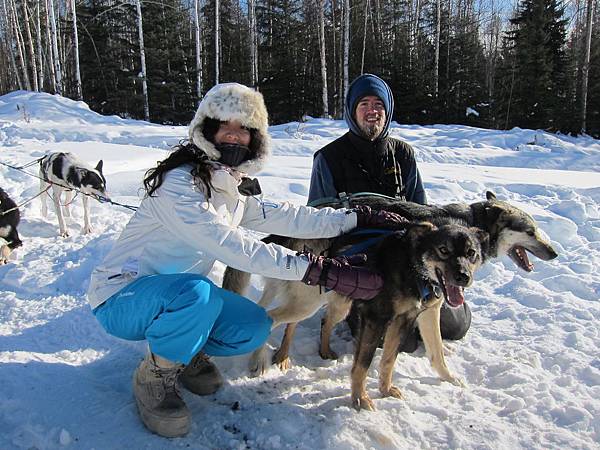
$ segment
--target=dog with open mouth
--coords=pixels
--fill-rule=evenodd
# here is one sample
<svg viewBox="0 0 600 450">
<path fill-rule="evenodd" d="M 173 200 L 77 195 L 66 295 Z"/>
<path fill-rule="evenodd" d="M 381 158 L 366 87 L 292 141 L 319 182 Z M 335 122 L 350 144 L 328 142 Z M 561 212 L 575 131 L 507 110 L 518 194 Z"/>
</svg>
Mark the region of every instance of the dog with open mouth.
<svg viewBox="0 0 600 450">
<path fill-rule="evenodd" d="M 438 206 L 417 204 L 373 195 L 366 195 L 350 198 L 349 206 L 366 205 L 399 213 L 410 220 L 431 222 L 440 227 L 457 222 L 489 233 L 488 245 L 482 248 L 482 263 L 506 254 L 524 271 L 533 271 L 533 265 L 527 256 L 528 252 L 545 261 L 557 258 L 557 253 L 544 237 L 535 220 L 521 209 L 497 198 L 492 192 L 487 192 L 486 200 L 470 204 L 458 203 Z M 330 347 L 329 339 L 334 326 L 347 317 L 352 303 L 343 297 L 322 293 L 298 283 L 269 279 L 265 279 L 264 288 L 259 304 L 267 309 L 277 297 L 278 306 L 268 311 L 274 322 L 273 328 L 284 323 L 288 324 L 279 348 L 270 361 L 265 348 L 257 351 L 250 359 L 250 371 L 254 376 L 265 372 L 272 362 L 284 370 L 290 367 L 289 350 L 298 321 L 311 317 L 323 306 L 327 305 L 327 312 L 322 323 L 320 348 L 319 353 L 324 359 L 336 359 L 337 355 Z M 300 240 L 271 235 L 263 239 L 267 242 L 273 242 L 301 251 L 307 247 L 318 253 L 329 248 L 330 240 Z M 245 292 L 250 282 L 250 274 L 227 267 L 223 280 L 223 287 L 241 294 Z M 354 336 L 358 337 L 359 321 L 357 310 L 353 307 L 348 321 Z M 465 300 L 462 295 L 454 296 L 455 291 L 453 286 L 446 305 L 458 307 Z M 357 241 L 369 241 L 373 237 L 363 235 L 353 238 Z M 338 207 L 342 204 L 333 203 L 321 205 Z"/>
<path fill-rule="evenodd" d="M 366 390 L 366 376 L 379 342 L 383 339 L 383 353 L 381 359 L 379 375 L 379 390 L 384 397 L 391 396 L 402 399 L 401 391 L 392 384 L 393 368 L 401 343 L 417 322 L 431 365 L 441 379 L 462 386 L 461 381 L 451 373 L 445 361 L 440 326 L 440 309 L 444 300 L 455 308 L 464 302 L 464 289 L 472 284 L 475 271 L 482 265 L 489 243 L 489 235 L 484 231 L 458 223 L 445 224 L 439 227 L 427 222 L 409 224 L 403 233 L 396 232 L 367 251 L 369 263 L 382 272 L 385 282 L 383 292 L 369 302 L 360 301 L 355 305 L 358 316 L 358 333 L 351 376 L 352 404 L 356 409 L 375 410 L 374 405 Z M 331 251 L 340 252 L 336 248 L 339 244 L 335 241 Z M 343 241 L 345 236 L 335 240 Z"/>
</svg>

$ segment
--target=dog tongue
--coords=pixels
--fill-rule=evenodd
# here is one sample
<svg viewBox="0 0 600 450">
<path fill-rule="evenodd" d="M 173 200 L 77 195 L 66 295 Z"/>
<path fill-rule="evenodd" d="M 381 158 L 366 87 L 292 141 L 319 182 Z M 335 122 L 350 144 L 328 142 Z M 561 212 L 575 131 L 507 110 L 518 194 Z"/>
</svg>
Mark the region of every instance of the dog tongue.
<svg viewBox="0 0 600 450">
<path fill-rule="evenodd" d="M 457 307 L 463 304 L 464 302 L 463 288 L 456 286 L 448 284 L 446 287 L 447 293 L 447 301 L 449 305 L 453 307 Z"/>
</svg>

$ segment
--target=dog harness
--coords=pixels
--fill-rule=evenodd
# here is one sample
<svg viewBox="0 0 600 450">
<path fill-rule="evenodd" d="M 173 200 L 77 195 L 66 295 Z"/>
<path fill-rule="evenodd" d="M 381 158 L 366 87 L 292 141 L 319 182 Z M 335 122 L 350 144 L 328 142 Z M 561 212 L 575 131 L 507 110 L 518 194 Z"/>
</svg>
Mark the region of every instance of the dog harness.
<svg viewBox="0 0 600 450">
<path fill-rule="evenodd" d="M 363 253 L 367 250 L 381 241 L 392 233 L 404 233 L 406 230 L 399 230 L 395 231 L 391 230 L 375 229 L 357 229 L 346 234 L 351 236 L 374 235 L 374 236 L 356 244 L 340 252 L 335 256 L 348 256 Z M 425 280 L 421 278 L 416 278 L 416 284 L 420 299 L 424 302 L 428 302 L 436 298 L 440 298 L 443 294 L 441 286 L 437 283 L 430 280 Z"/>
</svg>

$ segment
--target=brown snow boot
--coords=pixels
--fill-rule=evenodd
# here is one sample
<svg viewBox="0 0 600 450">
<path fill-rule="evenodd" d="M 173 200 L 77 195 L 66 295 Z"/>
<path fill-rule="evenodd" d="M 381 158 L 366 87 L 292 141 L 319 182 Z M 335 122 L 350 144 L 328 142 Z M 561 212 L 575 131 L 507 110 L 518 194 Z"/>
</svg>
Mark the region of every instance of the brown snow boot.
<svg viewBox="0 0 600 450">
<path fill-rule="evenodd" d="M 184 387 L 196 395 L 209 395 L 214 393 L 223 385 L 223 379 L 215 364 L 210 361 L 208 356 L 202 352 L 198 352 L 188 365 L 184 369 L 180 376 L 180 380 Z"/>
<path fill-rule="evenodd" d="M 191 415 L 180 394 L 176 381 L 184 366 L 169 361 L 156 355 L 149 353 L 134 372 L 133 381 L 133 390 L 141 420 L 148 429 L 153 432 L 165 437 L 180 437 L 185 435 L 190 431 Z"/>
</svg>

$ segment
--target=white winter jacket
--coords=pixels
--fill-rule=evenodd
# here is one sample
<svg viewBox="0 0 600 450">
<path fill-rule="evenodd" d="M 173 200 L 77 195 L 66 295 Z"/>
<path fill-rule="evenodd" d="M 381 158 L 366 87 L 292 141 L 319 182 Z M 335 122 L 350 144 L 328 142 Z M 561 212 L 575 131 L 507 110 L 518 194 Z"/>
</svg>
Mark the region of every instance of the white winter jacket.
<svg viewBox="0 0 600 450">
<path fill-rule="evenodd" d="M 186 273 L 208 274 L 216 260 L 239 270 L 275 278 L 290 280 L 302 280 L 309 264 L 307 258 L 287 248 L 274 244 L 266 244 L 247 233 L 245 229 L 299 238 L 317 238 L 337 236 L 355 227 L 357 222 L 356 213 L 328 208 L 317 209 L 267 201 L 257 197 L 245 197 L 238 193 L 236 172 L 222 167 L 214 171 L 212 177 L 212 197 L 208 201 L 203 190 L 196 185 L 191 174 L 192 165 L 185 165 L 168 172 L 153 197 L 146 197 L 103 262 L 93 271 L 87 296 L 90 307 L 95 308 L 137 277 L 153 274 Z"/>
</svg>

